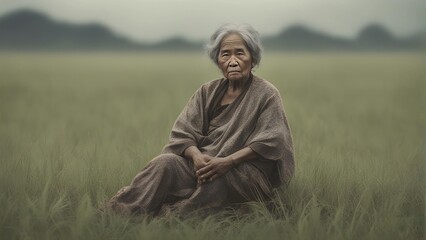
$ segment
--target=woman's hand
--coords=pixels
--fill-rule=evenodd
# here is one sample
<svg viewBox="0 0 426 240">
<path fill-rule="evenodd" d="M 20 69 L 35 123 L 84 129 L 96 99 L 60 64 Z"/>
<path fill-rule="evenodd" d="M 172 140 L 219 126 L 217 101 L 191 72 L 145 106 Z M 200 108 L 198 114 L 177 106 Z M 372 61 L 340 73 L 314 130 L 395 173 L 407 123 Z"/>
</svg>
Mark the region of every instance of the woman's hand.
<svg viewBox="0 0 426 240">
<path fill-rule="evenodd" d="M 205 166 L 201 168 L 196 171 L 197 178 L 202 181 L 200 182 L 212 181 L 217 178 L 221 176 L 231 169 L 234 166 L 232 158 L 228 157 L 224 157 L 226 158 L 211 158 L 205 165 Z"/>
<path fill-rule="evenodd" d="M 187 148 L 184 152 L 184 156 L 187 158 L 192 159 L 198 180 L 198 183 L 200 183 L 208 181 L 212 181 L 217 178 L 223 175 L 233 167 L 243 162 L 258 158 L 260 156 L 249 147 L 246 147 L 226 157 L 212 157 L 208 155 L 202 154 L 196 146 L 192 146 Z"/>
<path fill-rule="evenodd" d="M 194 169 L 196 171 L 206 166 L 207 164 L 213 157 L 209 156 L 210 155 L 202 154 L 203 153 L 195 155 L 192 159 L 193 159 Z"/>
<path fill-rule="evenodd" d="M 209 160 L 213 158 L 211 156 L 201 153 L 198 148 L 194 146 L 189 146 L 184 152 L 184 157 L 193 161 L 194 169 L 194 171 L 196 171 L 205 166 Z"/>
</svg>

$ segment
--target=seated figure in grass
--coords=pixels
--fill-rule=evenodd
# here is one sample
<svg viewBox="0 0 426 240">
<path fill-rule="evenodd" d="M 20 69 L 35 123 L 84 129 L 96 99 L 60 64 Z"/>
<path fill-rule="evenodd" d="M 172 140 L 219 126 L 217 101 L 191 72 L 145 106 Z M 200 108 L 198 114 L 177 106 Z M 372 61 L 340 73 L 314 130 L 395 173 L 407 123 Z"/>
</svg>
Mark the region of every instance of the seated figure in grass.
<svg viewBox="0 0 426 240">
<path fill-rule="evenodd" d="M 108 201 L 108 209 L 123 215 L 149 215 L 158 216 L 171 214 L 179 216 L 184 216 L 197 211 L 207 213 L 216 212 L 230 204 L 271 199 L 273 188 L 287 184 L 294 173 L 294 159 L 292 138 L 279 91 L 269 82 L 252 74 L 252 69 L 259 64 L 261 57 L 261 46 L 259 34 L 249 25 L 226 24 L 219 28 L 212 36 L 206 47 L 210 58 L 222 72 L 223 77 L 203 84 L 193 95 L 177 119 L 171 131 L 169 143 L 164 147 L 161 154 L 153 159 L 134 178 L 130 185 L 122 188 Z"/>
</svg>

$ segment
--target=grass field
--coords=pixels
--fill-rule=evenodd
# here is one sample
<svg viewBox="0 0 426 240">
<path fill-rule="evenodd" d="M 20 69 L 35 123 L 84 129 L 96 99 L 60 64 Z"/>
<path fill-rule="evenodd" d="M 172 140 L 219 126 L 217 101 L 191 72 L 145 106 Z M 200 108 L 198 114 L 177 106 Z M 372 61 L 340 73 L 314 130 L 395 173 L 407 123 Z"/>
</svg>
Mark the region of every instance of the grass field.
<svg viewBox="0 0 426 240">
<path fill-rule="evenodd" d="M 122 186 L 128 184 L 135 174 L 151 159 L 158 154 L 167 140 L 172 124 L 193 92 L 204 82 L 220 77 L 219 71 L 201 54 L 124 54 L 114 53 L 20 54 L 2 53 L 0 59 L 0 238 L 5 239 L 296 239 L 423 239 L 425 234 L 425 164 L 424 160 L 425 118 L 425 62 L 421 55 L 409 53 L 370 53 L 296 54 L 266 53 L 261 67 L 254 73 L 271 81 L 280 90 L 292 130 L 296 149 L 296 175 L 287 189 L 279 189 L 275 212 L 271 213 L 261 204 L 249 204 L 250 214 L 235 214 L 231 210 L 203 219 L 127 219 L 96 211 L 98 204 L 108 199 Z"/>
</svg>

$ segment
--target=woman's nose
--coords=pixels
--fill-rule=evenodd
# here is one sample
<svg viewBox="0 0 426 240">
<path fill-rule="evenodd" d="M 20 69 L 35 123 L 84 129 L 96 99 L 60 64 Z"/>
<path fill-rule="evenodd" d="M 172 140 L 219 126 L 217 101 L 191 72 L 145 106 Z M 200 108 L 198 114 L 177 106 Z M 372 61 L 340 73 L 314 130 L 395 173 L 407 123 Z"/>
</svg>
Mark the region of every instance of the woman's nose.
<svg viewBox="0 0 426 240">
<path fill-rule="evenodd" d="M 234 67 L 238 66 L 238 62 L 236 61 L 235 57 L 231 57 L 229 64 L 230 67 Z"/>
</svg>

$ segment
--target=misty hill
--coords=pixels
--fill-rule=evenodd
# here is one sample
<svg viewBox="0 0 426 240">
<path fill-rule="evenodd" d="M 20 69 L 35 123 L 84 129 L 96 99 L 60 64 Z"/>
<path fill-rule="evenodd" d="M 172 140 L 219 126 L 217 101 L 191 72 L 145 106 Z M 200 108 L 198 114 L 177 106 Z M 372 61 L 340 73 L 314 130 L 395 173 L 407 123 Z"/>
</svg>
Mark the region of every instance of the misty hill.
<svg viewBox="0 0 426 240">
<path fill-rule="evenodd" d="M 352 43 L 351 40 L 330 36 L 317 31 L 312 30 L 303 26 L 297 25 L 288 28 L 284 30 L 276 36 L 265 37 L 263 41 L 265 48 L 277 50 L 285 49 L 288 50 L 312 50 L 325 49 L 329 50 L 336 49 L 341 49 L 350 48 Z"/>
<path fill-rule="evenodd" d="M 329 50 L 380 50 L 384 51 L 401 50 L 418 50 L 425 46 L 425 34 L 421 33 L 411 37 L 400 39 L 395 38 L 391 32 L 384 27 L 378 24 L 372 24 L 367 26 L 360 31 L 355 39 L 350 39 L 328 35 L 318 31 L 313 30 L 303 26 L 293 26 L 283 30 L 282 32 L 277 35 L 264 38 L 264 42 L 265 48 L 275 50 L 304 50 L 308 51 Z"/>
<path fill-rule="evenodd" d="M 94 23 L 90 24 L 72 24 L 54 20 L 42 13 L 31 10 L 20 10 L 0 17 L 0 50 L 150 50 L 154 51 L 161 50 L 173 51 L 180 50 L 202 50 L 202 42 L 192 42 L 180 37 L 171 38 L 155 44 L 146 44 L 132 41 L 115 33 L 103 25 Z M 356 39 L 349 39 L 333 36 L 298 25 L 286 29 L 274 36 L 265 37 L 263 42 L 266 50 L 288 50 L 303 51 L 336 50 L 417 50 L 425 46 L 425 33 L 420 33 L 404 39 L 396 39 L 389 30 L 378 24 L 372 24 L 361 30 Z"/>
<path fill-rule="evenodd" d="M 173 37 L 148 46 L 147 46 L 143 49 L 148 50 L 164 50 L 168 51 L 189 50 L 199 50 L 199 51 L 203 49 L 203 43 L 201 42 L 193 42 L 189 41 L 184 38 L 180 37 Z"/>
<path fill-rule="evenodd" d="M 47 50 L 98 49 L 126 49 L 139 47 L 139 44 L 133 42 L 123 37 L 117 35 L 105 27 L 99 24 L 92 24 L 78 25 L 54 21 L 44 14 L 29 10 L 21 10 L 4 16 L 0 18 L 0 49 L 33 50 Z"/>
</svg>

